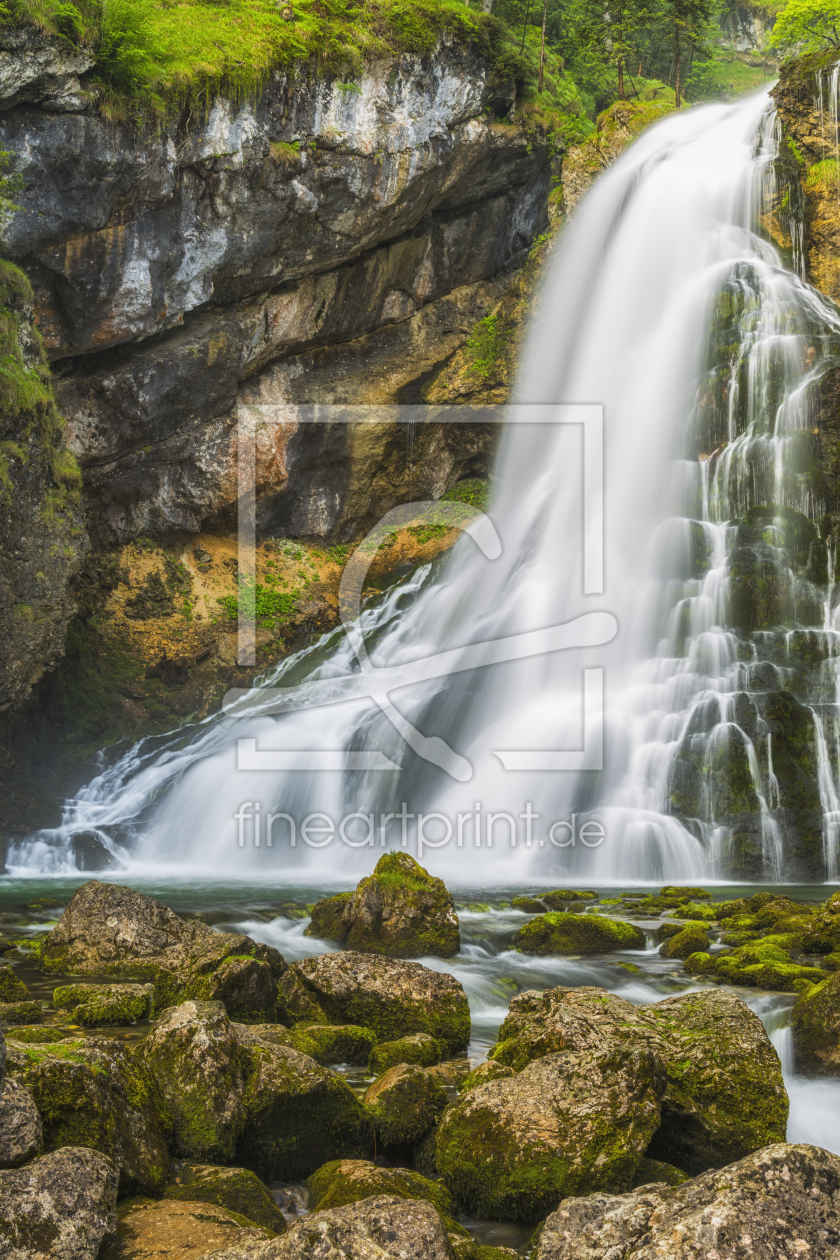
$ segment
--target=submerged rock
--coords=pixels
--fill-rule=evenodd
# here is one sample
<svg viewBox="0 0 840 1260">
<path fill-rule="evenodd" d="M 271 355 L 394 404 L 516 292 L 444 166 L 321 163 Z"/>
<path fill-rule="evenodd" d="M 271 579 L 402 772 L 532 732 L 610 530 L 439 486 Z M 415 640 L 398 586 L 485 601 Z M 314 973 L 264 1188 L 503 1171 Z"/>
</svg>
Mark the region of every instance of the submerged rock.
<svg viewBox="0 0 840 1260">
<path fill-rule="evenodd" d="M 400 958 L 413 958 L 428 955 L 450 958 L 460 950 L 459 926 L 453 900 L 442 880 L 433 877 L 407 853 L 397 851 L 383 855 L 371 875 L 362 880 L 353 894 L 343 894 L 318 903 L 313 909 L 311 923 L 305 930 L 305 935 L 342 942 L 351 950 L 377 953 Z"/>
<path fill-rule="evenodd" d="M 286 1222 L 270 1191 L 252 1171 L 241 1168 L 206 1165 L 188 1161 L 173 1162 L 170 1168 L 170 1181 L 164 1192 L 164 1200 L 187 1202 L 191 1204 L 208 1203 L 230 1211 L 278 1234 L 285 1232 Z"/>
<path fill-rule="evenodd" d="M 661 1120 L 658 1099 L 664 1088 L 664 1073 L 656 1052 L 626 1046 L 607 1051 L 560 1052 L 541 1057 L 510 1079 L 498 1079 L 472 1089 L 446 1110 L 437 1134 L 437 1165 L 456 1201 L 468 1212 L 508 1220 L 533 1220 L 551 1210 L 566 1196 L 602 1190 L 620 1191 L 629 1188 L 634 1172 Z"/>
<path fill-rule="evenodd" d="M 136 1023 L 140 1019 L 150 1018 L 153 1010 L 153 986 L 136 984 L 107 985 L 89 984 L 70 984 L 56 987 L 52 996 L 53 1004 L 56 1008 L 70 1011 L 73 1022 L 86 1027 L 95 1026 L 118 1026 Z"/>
<path fill-rule="evenodd" d="M 643 949 L 647 946 L 644 933 L 635 925 L 592 914 L 577 914 L 565 912 L 550 912 L 533 919 L 518 931 L 515 940 L 516 947 L 526 953 L 541 955 L 568 954 L 590 954 L 629 949 Z"/>
<path fill-rule="evenodd" d="M 101 1260 L 158 1260 L 162 1257 L 198 1257 L 232 1244 L 248 1247 L 270 1240 L 274 1235 L 271 1230 L 256 1224 L 237 1212 L 205 1201 L 185 1202 L 166 1199 L 159 1201 L 136 1199 L 124 1204 L 119 1210 L 116 1238 L 104 1251 Z"/>
<path fill-rule="evenodd" d="M 366 1091 L 364 1101 L 371 1113 L 379 1142 L 385 1146 L 413 1144 L 418 1142 L 436 1125 L 448 1102 L 446 1091 L 437 1077 L 417 1065 L 400 1064 L 389 1069 Z"/>
<path fill-rule="evenodd" d="M 661 1184 L 644 1186 L 625 1196 L 593 1195 L 565 1200 L 540 1230 L 535 1260 L 651 1260 L 659 1256 L 672 1260 L 695 1260 L 699 1257 L 755 1257 L 764 1260 L 789 1260 L 793 1257 L 835 1257 L 840 1233 L 840 1158 L 814 1146 L 779 1144 L 767 1147 L 719 1171 L 710 1171 L 673 1189 Z"/>
<path fill-rule="evenodd" d="M 38 1158 L 23 1168 L 0 1172 L 0 1257 L 6 1260 L 96 1260 L 105 1244 L 116 1232 L 117 1171 L 110 1159 L 95 1150 L 70 1146 Z"/>
<path fill-rule="evenodd" d="M 383 1042 L 420 1032 L 428 1033 L 444 1046 L 449 1054 L 465 1049 L 469 1042 L 471 1026 L 467 997 L 460 983 L 451 975 L 434 971 L 418 963 L 355 952 L 339 952 L 292 963 L 279 982 L 278 1007 L 287 1022 L 348 1023 L 372 1029 Z"/>
<path fill-rule="evenodd" d="M 219 933 L 198 920 L 184 921 L 161 902 L 126 887 L 93 881 L 84 884 L 76 891 L 59 923 L 44 943 L 39 960 L 47 973 L 129 978 L 153 984 L 156 1008 L 189 998 L 223 1001 L 229 1013 L 273 1014 L 277 993 L 277 980 L 286 968 L 281 955 L 270 946 L 258 944 L 245 935 Z"/>
<path fill-rule="evenodd" d="M 382 1042 L 371 1051 L 368 1061 L 368 1070 L 378 1076 L 385 1072 L 390 1068 L 399 1064 L 416 1064 L 422 1067 L 429 1067 L 439 1064 L 441 1057 L 441 1046 L 435 1039 L 424 1033 L 418 1033 L 392 1042 Z"/>
<path fill-rule="evenodd" d="M 171 1133 L 171 1121 L 166 1100 L 144 1062 L 123 1045 L 105 1037 L 47 1045 L 9 1046 L 7 1061 L 9 1076 L 29 1089 L 43 1124 L 44 1147 L 49 1151 L 67 1147 L 88 1147 L 109 1157 L 118 1170 L 121 1194 L 161 1192 L 167 1180 L 169 1161 L 167 1143 Z"/>
<path fill-rule="evenodd" d="M 819 984 L 803 993 L 793 1008 L 791 1019 L 796 1070 L 811 1075 L 840 1075 L 840 972 L 834 972 Z"/>
<path fill-rule="evenodd" d="M 294 1225 L 280 1238 L 256 1247 L 247 1249 L 234 1246 L 224 1250 L 207 1253 L 203 1260 L 316 1260 L 344 1260 L 348 1257 L 358 1260 L 453 1260 L 451 1246 L 443 1221 L 431 1203 L 389 1195 L 375 1195 L 359 1202 L 332 1209 L 313 1212 Z"/>
<path fill-rule="evenodd" d="M 37 1155 L 41 1151 L 43 1143 L 43 1129 L 39 1113 L 29 1090 L 18 1081 L 10 1078 L 4 1080 L 0 1089 L 0 1170 L 16 1167 Z"/>
</svg>

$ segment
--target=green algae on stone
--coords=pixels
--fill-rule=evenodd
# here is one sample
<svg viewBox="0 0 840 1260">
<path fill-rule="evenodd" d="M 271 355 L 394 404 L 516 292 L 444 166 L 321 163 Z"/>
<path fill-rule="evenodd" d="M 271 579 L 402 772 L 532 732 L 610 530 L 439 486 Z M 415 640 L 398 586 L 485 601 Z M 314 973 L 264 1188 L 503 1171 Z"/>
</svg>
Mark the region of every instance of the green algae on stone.
<svg viewBox="0 0 840 1260">
<path fill-rule="evenodd" d="M 354 892 L 327 899 L 313 907 L 312 921 L 305 930 L 306 935 L 338 941 L 355 951 L 378 953 L 397 958 L 413 958 L 427 956 L 452 957 L 460 948 L 459 925 L 452 898 L 442 880 L 433 877 L 407 853 L 399 851 L 382 855 L 371 875 L 361 881 Z"/>
<path fill-rule="evenodd" d="M 599 900 L 597 892 L 590 890 L 556 889 L 542 895 L 541 899 L 549 910 L 561 911 L 568 905 L 578 903 L 595 902 Z"/>
<path fill-rule="evenodd" d="M 453 1208 L 450 1194 L 441 1182 L 428 1179 L 417 1172 L 402 1168 L 381 1168 L 367 1161 L 357 1160 L 334 1160 L 324 1165 L 308 1178 L 309 1210 L 325 1210 L 360 1201 L 373 1195 L 384 1194 L 430 1202 L 442 1216 L 451 1216 Z"/>
<path fill-rule="evenodd" d="M 297 1025 L 289 1031 L 289 1044 L 298 1051 L 311 1057 L 319 1064 L 344 1063 L 360 1066 L 366 1064 L 377 1043 L 377 1036 L 371 1029 L 350 1025 Z M 260 1026 L 256 1025 L 253 1030 L 260 1036 Z"/>
<path fill-rule="evenodd" d="M 30 1001 L 8 1002 L 0 1003 L 0 1027 L 8 1028 L 13 1026 L 34 1024 L 43 1020 L 43 1009 L 38 1001 Z"/>
<path fill-rule="evenodd" d="M 513 908 L 529 914 L 544 914 L 549 907 L 546 903 L 526 895 L 520 895 L 513 898 L 511 904 Z"/>
<path fill-rule="evenodd" d="M 797 1071 L 810 1075 L 837 1075 L 840 1070 L 840 972 L 835 971 L 814 986 L 805 990 L 794 1006 L 791 1015 L 795 1066 Z"/>
<path fill-rule="evenodd" d="M 793 963 L 787 949 L 772 941 L 760 938 L 728 951 L 715 953 L 700 952 L 689 955 L 684 962 L 685 970 L 691 974 L 709 976 L 722 983 L 760 988 L 780 992 L 799 992 L 803 986 L 821 981 L 824 976 L 820 969 Z"/>
<path fill-rule="evenodd" d="M 515 938 L 516 947 L 526 953 L 541 955 L 568 954 L 591 954 L 630 949 L 644 949 L 646 945 L 645 934 L 633 924 L 594 915 L 550 912 L 533 919 L 518 931 Z"/>
<path fill-rule="evenodd" d="M 128 984 L 120 985 L 81 984 L 56 986 L 52 994 L 53 1005 L 58 1009 L 71 1010 L 73 1022 L 85 1027 L 98 1026 L 116 1026 L 133 1024 L 142 1019 L 150 1018 L 153 1010 L 153 989 L 151 985 Z"/>
<path fill-rule="evenodd" d="M 384 1146 L 414 1144 L 418 1142 L 436 1125 L 448 1102 L 446 1091 L 439 1078 L 418 1065 L 399 1064 L 387 1070 L 365 1093 L 364 1102 L 372 1117 L 378 1139 Z"/>
<path fill-rule="evenodd" d="M 66 1034 L 62 1029 L 49 1026 L 28 1025 L 17 1027 L 12 1027 L 11 1031 L 7 1031 L 7 1038 L 22 1043 L 48 1044 L 65 1040 Z"/>
<path fill-rule="evenodd" d="M 428 1067 L 438 1064 L 442 1056 L 442 1048 L 435 1039 L 424 1033 L 418 1033 L 395 1041 L 379 1043 L 371 1052 L 368 1061 L 368 1070 L 379 1077 L 390 1068 L 399 1064 L 411 1064 Z"/>
<path fill-rule="evenodd" d="M 665 958 L 684 959 L 697 952 L 708 950 L 710 942 L 708 934 L 700 924 L 694 925 L 692 924 L 664 941 L 659 950 L 660 955 Z"/>
<path fill-rule="evenodd" d="M 19 978 L 13 968 L 7 964 L 0 963 L 0 1002 L 7 1003 L 25 1002 L 31 999 L 31 994 L 25 983 Z"/>
<path fill-rule="evenodd" d="M 251 1170 L 233 1167 L 220 1167 L 187 1161 L 171 1163 L 169 1173 L 170 1179 L 163 1193 L 164 1199 L 186 1201 L 193 1203 L 210 1203 L 229 1210 L 248 1220 L 271 1230 L 278 1235 L 284 1233 L 288 1226 L 270 1191 Z"/>
<path fill-rule="evenodd" d="M 479 1065 L 465 1076 L 461 1081 L 458 1087 L 458 1093 L 464 1093 L 492 1080 L 510 1077 L 515 1074 L 512 1068 L 491 1059 Z"/>
</svg>

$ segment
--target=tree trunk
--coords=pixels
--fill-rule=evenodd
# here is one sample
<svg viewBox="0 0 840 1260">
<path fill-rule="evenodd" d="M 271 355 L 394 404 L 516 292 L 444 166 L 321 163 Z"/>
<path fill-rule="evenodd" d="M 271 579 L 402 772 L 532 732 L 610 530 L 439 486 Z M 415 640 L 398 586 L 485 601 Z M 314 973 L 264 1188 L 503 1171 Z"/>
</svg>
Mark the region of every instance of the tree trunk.
<svg viewBox="0 0 840 1260">
<path fill-rule="evenodd" d="M 483 14 L 488 15 L 492 12 L 493 0 L 482 0 L 482 10 Z M 466 4 L 470 0 L 465 0 Z"/>
<path fill-rule="evenodd" d="M 530 11 L 530 0 L 527 0 L 526 12 L 524 21 L 520 53 L 524 53 L 524 47 Z"/>
<path fill-rule="evenodd" d="M 675 23 L 675 60 L 676 72 L 675 85 L 676 109 L 680 109 L 680 37 L 679 24 Z"/>
<path fill-rule="evenodd" d="M 542 93 L 543 89 L 544 71 L 544 52 L 546 25 L 547 5 L 547 0 L 543 0 L 542 23 L 539 64 L 539 71 L 538 92 Z"/>
</svg>

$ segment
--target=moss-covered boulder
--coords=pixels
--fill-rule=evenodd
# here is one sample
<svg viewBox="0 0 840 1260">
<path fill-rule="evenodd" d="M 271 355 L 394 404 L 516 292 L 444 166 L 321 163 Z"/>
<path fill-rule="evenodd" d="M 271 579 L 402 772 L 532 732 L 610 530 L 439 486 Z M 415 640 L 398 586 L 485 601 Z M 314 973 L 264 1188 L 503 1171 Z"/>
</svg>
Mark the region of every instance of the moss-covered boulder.
<svg viewBox="0 0 840 1260">
<path fill-rule="evenodd" d="M 371 1029 L 381 1041 L 392 1041 L 421 1031 L 432 1036 L 451 1054 L 467 1048 L 471 1027 L 468 1000 L 461 984 L 449 973 L 440 973 L 415 962 L 393 959 L 371 954 L 341 951 L 303 960 L 290 966 L 279 982 L 278 1007 L 281 1019 L 288 1023 L 354 1024 Z"/>
<path fill-rule="evenodd" d="M 352 894 L 327 899 L 314 907 L 311 922 L 305 931 L 307 935 L 340 942 L 353 951 L 378 953 L 397 958 L 415 958 L 425 956 L 451 957 L 460 950 L 459 926 L 453 900 L 442 880 L 433 877 L 407 853 L 399 851 L 382 855 L 372 875 L 362 880 Z"/>
<path fill-rule="evenodd" d="M 42 1120 L 45 1151 L 69 1147 L 88 1147 L 109 1157 L 118 1168 L 121 1194 L 161 1192 L 168 1178 L 169 1157 L 168 1144 L 173 1129 L 166 1099 L 146 1065 L 127 1047 L 108 1038 L 93 1038 L 45 1045 L 10 1044 L 7 1049 L 7 1069 L 11 1077 L 28 1088 Z"/>
<path fill-rule="evenodd" d="M 154 1076 L 167 1101 L 173 1125 L 172 1140 L 174 1153 L 182 1158 L 224 1163 L 234 1160 L 237 1143 L 245 1127 L 244 1080 L 242 1057 L 236 1028 L 231 1023 L 221 1002 L 188 1001 L 163 1012 L 137 1050 L 137 1057 Z"/>
<path fill-rule="evenodd" d="M 549 908 L 548 904 L 527 895 L 520 895 L 513 898 L 511 904 L 513 908 L 529 914 L 544 914 Z"/>
<path fill-rule="evenodd" d="M 665 1184 L 671 1186 L 680 1185 L 689 1180 L 688 1174 L 673 1166 L 645 1156 L 640 1160 L 633 1177 L 632 1189 L 651 1184 Z"/>
<path fill-rule="evenodd" d="M 336 1160 L 326 1164 L 308 1178 L 310 1211 L 325 1210 L 361 1201 L 373 1195 L 384 1194 L 431 1203 L 442 1216 L 451 1216 L 453 1208 L 450 1194 L 443 1184 L 404 1168 L 382 1168 L 368 1161 L 356 1160 Z"/>
<path fill-rule="evenodd" d="M 827 901 L 822 910 L 810 917 L 808 924 L 803 926 L 802 939 L 805 951 L 811 953 L 827 954 L 840 949 L 840 893 L 835 893 Z"/>
<path fill-rule="evenodd" d="M 378 1076 L 384 1073 L 390 1068 L 399 1064 L 414 1064 L 424 1067 L 436 1066 L 441 1060 L 441 1046 L 434 1038 L 425 1033 L 418 1033 L 394 1041 L 381 1043 L 372 1050 L 368 1060 L 369 1071 Z"/>
<path fill-rule="evenodd" d="M 764 937 L 725 952 L 708 953 L 702 952 L 691 954 L 685 959 L 685 970 L 692 974 L 709 976 L 726 984 L 752 987 L 782 992 L 798 992 L 809 984 L 818 983 L 823 979 L 823 972 L 817 968 L 793 962 L 790 954 L 791 939 Z"/>
<path fill-rule="evenodd" d="M 202 1200 L 193 1202 L 165 1198 L 159 1201 L 143 1198 L 136 1198 L 123 1203 L 117 1213 L 117 1229 L 115 1241 L 102 1255 L 101 1260 L 157 1260 L 164 1257 L 184 1257 L 190 1259 L 220 1254 L 254 1256 L 254 1248 L 274 1238 L 273 1231 L 252 1221 L 234 1210 Z"/>
<path fill-rule="evenodd" d="M 175 1002 L 191 998 L 223 1001 L 229 1013 L 273 1018 L 278 980 L 286 968 L 281 955 L 272 947 L 257 943 L 245 935 L 219 933 L 198 920 L 184 921 L 161 902 L 126 887 L 90 881 L 76 890 L 57 926 L 45 940 L 38 959 L 44 970 L 51 974 L 134 980 L 153 984 L 155 1008 L 160 1010 Z"/>
<path fill-rule="evenodd" d="M 493 1060 L 488 1060 L 478 1066 L 463 1077 L 458 1086 L 458 1093 L 464 1093 L 492 1080 L 508 1078 L 515 1074 L 513 1069 Z"/>
<path fill-rule="evenodd" d="M 377 1042 L 376 1034 L 370 1029 L 352 1025 L 299 1025 L 290 1030 L 289 1036 L 292 1047 L 321 1064 L 331 1064 L 344 1063 L 358 1066 L 366 1064 Z M 255 1025 L 252 1030 L 260 1036 L 260 1025 Z"/>
<path fill-rule="evenodd" d="M 632 1036 L 638 1044 L 648 1042 L 658 1049 L 659 1041 L 638 1008 L 617 995 L 596 987 L 581 986 L 575 988 L 559 987 L 544 991 L 524 991 L 511 998 L 508 1014 L 500 1027 L 496 1045 L 489 1052 L 490 1061 L 518 1072 L 537 1059 L 561 1051 L 592 1051 L 607 1052 Z"/>
<path fill-rule="evenodd" d="M 800 996 L 793 1009 L 791 1016 L 795 1063 L 797 1071 L 810 1075 L 840 1075 L 840 972 L 834 972 L 815 986 L 810 988 Z"/>
<path fill-rule="evenodd" d="M 710 939 L 707 931 L 699 924 L 692 924 L 684 928 L 664 941 L 659 950 L 660 955 L 667 958 L 684 959 L 695 953 L 709 950 Z"/>
<path fill-rule="evenodd" d="M 538 1059 L 512 1078 L 494 1080 L 467 1092 L 446 1110 L 437 1133 L 437 1165 L 456 1202 L 467 1212 L 499 1218 L 531 1221 L 552 1210 L 565 1196 L 603 1191 L 616 1193 L 629 1188 L 635 1170 L 661 1120 L 658 1099 L 663 1087 L 661 1066 L 655 1053 L 628 1047 L 606 1052 L 561 1052 Z"/>
<path fill-rule="evenodd" d="M 245 1123 L 237 1147 L 237 1161 L 265 1178 L 292 1181 L 306 1177 L 323 1164 L 337 1158 L 366 1158 L 373 1153 L 374 1135 L 370 1117 L 343 1077 L 290 1047 L 271 1045 L 241 1026 L 238 1031 L 243 1063 Z"/>
<path fill-rule="evenodd" d="M 0 1003 L 0 1025 L 7 1028 L 20 1025 L 28 1025 L 35 1024 L 43 1020 L 43 1007 L 35 1000 L 10 1003 Z"/>
<path fill-rule="evenodd" d="M 598 902 L 599 898 L 597 893 L 591 890 L 556 889 L 541 895 L 540 899 L 550 911 L 562 911 L 569 905 Z"/>
<path fill-rule="evenodd" d="M 98 985 L 81 983 L 57 986 L 52 995 L 53 1004 L 57 1009 L 69 1012 L 72 1021 L 85 1027 L 98 1026 L 118 1026 L 134 1024 L 139 1020 L 151 1018 L 153 1010 L 153 986 L 149 984 Z"/>
<path fill-rule="evenodd" d="M 385 1147 L 412 1145 L 418 1142 L 436 1125 L 448 1102 L 446 1091 L 437 1076 L 416 1065 L 400 1064 L 391 1068 L 369 1087 L 364 1097 L 364 1102 L 372 1117 L 379 1143 Z"/>
<path fill-rule="evenodd" d="M 278 1234 L 286 1232 L 286 1222 L 270 1191 L 252 1171 L 241 1168 L 206 1165 L 188 1161 L 171 1163 L 170 1180 L 164 1191 L 164 1199 L 198 1203 L 209 1203 L 231 1211 Z"/>
<path fill-rule="evenodd" d="M 27 1043 L 45 1044 L 65 1040 L 66 1034 L 62 1029 L 46 1025 L 24 1025 L 17 1027 L 13 1027 L 8 1034 L 10 1039 L 18 1042 Z"/>
<path fill-rule="evenodd" d="M 118 1172 L 111 1160 L 98 1151 L 75 1147 L 67 1147 L 45 1155 L 18 1169 L 0 1171 L 0 1252 L 6 1260 L 97 1260 L 116 1233 Z"/>
<path fill-rule="evenodd" d="M 695 1174 L 710 1168 L 720 1168 L 764 1146 L 785 1140 L 789 1104 L 779 1059 L 757 1015 L 737 996 L 721 989 L 677 996 L 643 1007 L 641 1013 L 663 1040 L 661 1054 L 667 1075 L 667 1084 L 661 1100 L 662 1122 L 647 1152 L 652 1157 Z"/>
<path fill-rule="evenodd" d="M 9 1003 L 28 1002 L 31 998 L 31 994 L 25 983 L 19 978 L 12 966 L 7 963 L 0 963 L 0 1002 Z"/>
<path fill-rule="evenodd" d="M 528 922 L 517 932 L 514 943 L 517 948 L 526 953 L 542 956 L 573 954 L 586 955 L 622 950 L 646 949 L 645 933 L 635 925 L 594 914 L 577 914 L 565 912 L 549 912 Z"/>
</svg>

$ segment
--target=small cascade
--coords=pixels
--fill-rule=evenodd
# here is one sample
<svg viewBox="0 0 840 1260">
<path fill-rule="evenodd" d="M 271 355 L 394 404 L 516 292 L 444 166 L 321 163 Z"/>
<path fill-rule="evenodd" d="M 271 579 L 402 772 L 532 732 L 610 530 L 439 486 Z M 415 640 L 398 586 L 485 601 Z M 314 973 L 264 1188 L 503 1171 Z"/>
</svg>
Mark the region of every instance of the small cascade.
<svg viewBox="0 0 840 1260">
<path fill-rule="evenodd" d="M 833 147 L 835 161 L 840 162 L 840 59 L 831 66 L 821 69 L 817 75 L 817 104 L 821 138 Z M 840 169 L 838 169 L 838 179 L 840 179 Z"/>
<path fill-rule="evenodd" d="M 836 881 L 840 872 L 838 857 L 840 850 L 840 796 L 826 738 L 822 716 L 814 708 L 813 715 L 815 729 L 819 793 L 823 816 L 823 851 L 826 879 L 831 882 Z M 836 717 L 833 726 L 833 743 L 836 750 L 838 746 L 838 734 Z"/>
</svg>

